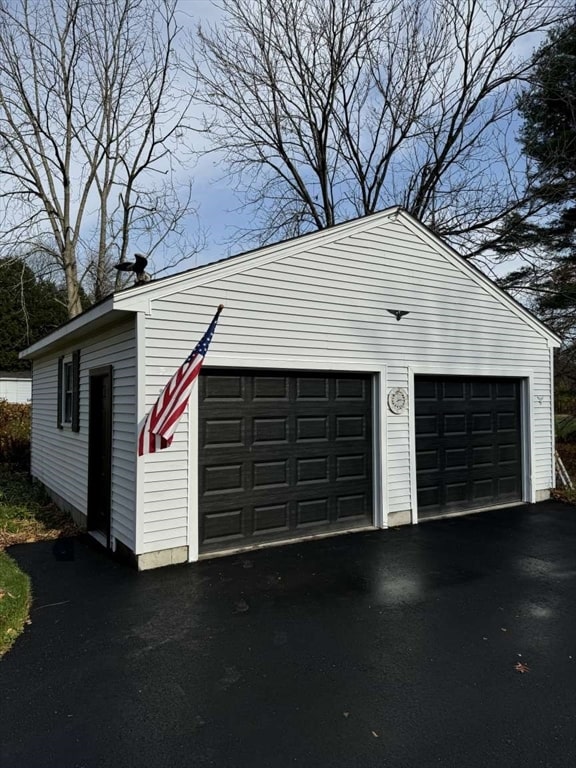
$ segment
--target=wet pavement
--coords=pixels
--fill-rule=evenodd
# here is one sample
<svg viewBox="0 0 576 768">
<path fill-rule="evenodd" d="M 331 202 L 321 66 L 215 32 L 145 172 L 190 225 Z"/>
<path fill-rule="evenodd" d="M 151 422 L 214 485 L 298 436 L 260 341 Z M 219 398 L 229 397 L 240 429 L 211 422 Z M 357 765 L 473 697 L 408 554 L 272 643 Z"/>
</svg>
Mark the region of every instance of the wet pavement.
<svg viewBox="0 0 576 768">
<path fill-rule="evenodd" d="M 0 768 L 170 768 L 217 766 L 221 768 L 415 768 L 431 766 L 450 768 L 574 768 L 576 764 L 576 508 L 548 501 L 536 506 L 515 508 L 381 532 L 360 533 L 139 574 L 107 557 L 80 539 L 15 547 L 10 552 L 33 578 L 34 602 L 29 627 L 0 665 Z"/>
</svg>

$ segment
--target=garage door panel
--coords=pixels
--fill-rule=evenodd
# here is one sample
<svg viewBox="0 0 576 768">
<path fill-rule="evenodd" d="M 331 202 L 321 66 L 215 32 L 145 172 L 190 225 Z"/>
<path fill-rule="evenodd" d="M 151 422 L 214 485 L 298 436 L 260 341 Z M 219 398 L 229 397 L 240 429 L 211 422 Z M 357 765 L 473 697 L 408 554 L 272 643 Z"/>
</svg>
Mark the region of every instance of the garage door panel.
<svg viewBox="0 0 576 768">
<path fill-rule="evenodd" d="M 277 533 L 289 530 L 289 506 L 287 502 L 278 504 L 254 506 L 254 533 L 259 533 L 264 534 L 272 532 Z"/>
<path fill-rule="evenodd" d="M 456 447 L 458 448 L 447 448 L 444 453 L 445 463 L 445 469 L 452 470 L 466 469 L 468 464 L 468 449 L 466 448 Z"/>
<path fill-rule="evenodd" d="M 475 446 L 472 450 L 472 465 L 477 468 L 486 467 L 491 467 L 494 462 L 494 446 L 491 444 L 481 446 Z"/>
<path fill-rule="evenodd" d="M 357 518 L 364 518 L 371 514 L 371 500 L 367 493 L 361 494 L 356 493 L 348 495 L 343 495 L 336 498 L 336 516 L 339 521 L 345 521 Z"/>
<path fill-rule="evenodd" d="M 206 467 L 205 466 L 203 475 L 204 483 L 203 482 L 205 494 L 218 493 L 241 490 L 243 485 L 242 464 L 232 464 L 228 463 Z"/>
<path fill-rule="evenodd" d="M 474 401 L 483 400 L 489 401 L 492 396 L 490 383 L 486 381 L 472 381 L 470 385 L 470 399 Z"/>
<path fill-rule="evenodd" d="M 321 457 L 316 457 L 300 458 L 296 459 L 296 480 L 298 484 L 314 482 L 319 482 L 326 483 L 329 479 L 329 461 L 326 455 Z"/>
<path fill-rule="evenodd" d="M 432 516 L 449 512 L 460 511 L 522 499 L 522 457 L 520 427 L 520 384 L 519 380 L 423 377 L 417 377 L 415 381 L 415 415 L 418 500 L 419 517 Z"/>
<path fill-rule="evenodd" d="M 472 493 L 472 499 L 475 501 L 479 501 L 484 502 L 491 499 L 494 495 L 494 482 L 491 477 L 490 479 L 476 480 L 471 483 Z"/>
<path fill-rule="evenodd" d="M 297 502 L 297 520 L 296 522 L 298 527 L 306 527 L 322 525 L 328 525 L 329 521 L 329 502 L 328 498 L 324 497 L 319 499 L 300 501 Z"/>
<path fill-rule="evenodd" d="M 443 399 L 449 402 L 459 401 L 461 402 L 465 400 L 465 387 L 463 382 L 459 381 L 447 381 L 441 383 L 440 387 Z"/>
<path fill-rule="evenodd" d="M 257 376 L 253 378 L 253 393 L 252 398 L 254 402 L 264 400 L 268 403 L 272 400 L 277 400 L 281 402 L 286 402 L 289 396 L 288 389 L 288 381 L 286 377 L 275 377 L 277 376 L 263 377 Z"/>
<path fill-rule="evenodd" d="M 238 418 L 232 419 L 211 419 L 206 421 L 204 427 L 204 445 L 208 447 L 217 446 L 222 446 L 243 445 L 244 440 L 243 425 L 243 420 Z"/>
<path fill-rule="evenodd" d="M 302 416 L 296 417 L 296 441 L 302 441 L 319 440 L 324 441 L 328 439 L 329 425 L 329 418 L 326 414 L 322 416 Z"/>
<path fill-rule="evenodd" d="M 367 436 L 367 418 L 363 415 L 358 415 L 354 416 L 335 416 L 336 426 L 336 434 L 335 436 L 337 440 L 346 439 L 357 438 L 361 440 L 365 440 Z"/>
<path fill-rule="evenodd" d="M 328 380 L 324 377 L 319 378 L 309 377 L 296 377 L 296 398 L 299 400 L 319 400 L 324 401 L 328 400 Z"/>
<path fill-rule="evenodd" d="M 268 460 L 264 461 L 255 461 L 252 465 L 252 482 L 251 487 L 254 489 L 284 487 L 288 486 L 288 459 L 281 459 L 273 461 Z M 246 480 L 243 485 L 246 486 Z"/>
<path fill-rule="evenodd" d="M 223 510 L 207 514 L 205 518 L 204 531 L 204 538 L 208 541 L 223 541 L 242 538 L 242 509 L 237 507 L 233 509 Z"/>
<path fill-rule="evenodd" d="M 205 381 L 203 395 L 204 401 L 228 401 L 233 400 L 238 401 L 243 399 L 244 393 L 242 378 L 239 376 L 223 376 Z"/>
<path fill-rule="evenodd" d="M 252 419 L 252 445 L 257 446 L 264 444 L 268 446 L 272 443 L 277 444 L 285 444 L 288 439 L 289 429 L 288 418 L 284 416 L 282 417 L 261 417 Z"/>
<path fill-rule="evenodd" d="M 199 477 L 201 551 L 207 551 L 277 539 L 358 526 L 372 524 L 372 389 L 370 376 L 314 373 L 282 374 L 245 371 L 238 376 L 229 372 L 205 371 L 200 378 L 200 470 Z M 212 383 L 219 379 L 225 380 L 222 386 Z M 242 394 L 242 403 L 238 405 L 238 392 Z"/>
<path fill-rule="evenodd" d="M 473 435 L 484 435 L 488 434 L 491 435 L 493 431 L 493 421 L 491 413 L 475 413 L 470 416 L 471 431 Z"/>
<path fill-rule="evenodd" d="M 465 502 L 469 494 L 467 482 L 447 482 L 445 486 L 445 491 L 446 503 L 449 505 Z"/>
<path fill-rule="evenodd" d="M 424 438 L 426 436 L 431 436 L 435 439 L 438 433 L 438 419 L 436 415 L 420 414 L 416 414 L 415 420 L 416 426 L 416 432 L 420 438 Z"/>
</svg>

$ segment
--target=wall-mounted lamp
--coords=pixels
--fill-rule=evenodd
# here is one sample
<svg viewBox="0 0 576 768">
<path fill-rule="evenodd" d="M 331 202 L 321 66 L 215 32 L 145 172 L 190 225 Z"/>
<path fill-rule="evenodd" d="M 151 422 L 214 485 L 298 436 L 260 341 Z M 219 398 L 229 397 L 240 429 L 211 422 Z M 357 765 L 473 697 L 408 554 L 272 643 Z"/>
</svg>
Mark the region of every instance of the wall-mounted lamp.
<svg viewBox="0 0 576 768">
<path fill-rule="evenodd" d="M 410 311 L 398 310 L 388 309 L 387 311 L 395 317 L 397 321 L 400 321 L 402 317 L 406 316 L 409 312 Z"/>
</svg>

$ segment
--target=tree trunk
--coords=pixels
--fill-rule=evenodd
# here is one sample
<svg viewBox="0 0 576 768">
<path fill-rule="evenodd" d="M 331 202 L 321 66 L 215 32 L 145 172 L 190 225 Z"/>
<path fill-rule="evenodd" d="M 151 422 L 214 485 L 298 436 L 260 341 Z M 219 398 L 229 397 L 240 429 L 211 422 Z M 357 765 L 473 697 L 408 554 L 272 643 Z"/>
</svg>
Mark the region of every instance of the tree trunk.
<svg viewBox="0 0 576 768">
<path fill-rule="evenodd" d="M 76 260 L 73 255 L 71 245 L 67 244 L 65 248 L 64 257 L 64 267 L 66 286 L 68 312 L 70 319 L 82 313 L 83 310 L 80 297 L 79 284 Z"/>
</svg>

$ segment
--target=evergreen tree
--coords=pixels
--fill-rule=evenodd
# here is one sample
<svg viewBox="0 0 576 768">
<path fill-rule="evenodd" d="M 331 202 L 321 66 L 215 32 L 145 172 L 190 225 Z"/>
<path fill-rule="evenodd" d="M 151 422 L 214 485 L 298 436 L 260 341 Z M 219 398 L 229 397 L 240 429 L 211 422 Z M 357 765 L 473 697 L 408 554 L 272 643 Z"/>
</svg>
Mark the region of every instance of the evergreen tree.
<svg viewBox="0 0 576 768">
<path fill-rule="evenodd" d="M 535 56 L 536 64 L 530 87 L 521 97 L 519 106 L 524 122 L 521 139 L 524 151 L 535 163 L 531 185 L 534 192 L 548 208 L 551 215 L 541 222 L 533 222 L 533 229 L 527 233 L 551 250 L 562 252 L 569 250 L 574 258 L 576 230 L 576 19 L 550 33 L 548 40 Z"/>
<path fill-rule="evenodd" d="M 38 278 L 26 263 L 18 259 L 1 259 L 0 264 L 0 370 L 7 371 L 27 370 L 30 366 L 29 362 L 18 359 L 18 352 L 43 337 L 65 322 L 68 316 L 66 298 L 66 291 L 50 281 Z"/>
<path fill-rule="evenodd" d="M 506 277 L 501 283 L 508 289 L 520 291 L 532 298 L 531 303 L 536 312 L 562 335 L 568 344 L 574 344 L 576 329 L 576 18 L 553 30 L 533 58 L 534 65 L 529 85 L 520 98 L 518 107 L 524 122 L 519 138 L 530 164 L 529 185 L 532 199 L 538 202 L 536 213 L 526 216 L 517 213 L 505 221 L 504 228 L 507 232 L 505 243 L 500 249 L 505 254 L 523 257 L 523 266 Z"/>
</svg>

